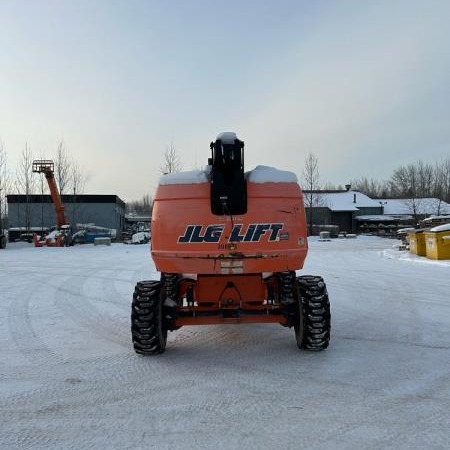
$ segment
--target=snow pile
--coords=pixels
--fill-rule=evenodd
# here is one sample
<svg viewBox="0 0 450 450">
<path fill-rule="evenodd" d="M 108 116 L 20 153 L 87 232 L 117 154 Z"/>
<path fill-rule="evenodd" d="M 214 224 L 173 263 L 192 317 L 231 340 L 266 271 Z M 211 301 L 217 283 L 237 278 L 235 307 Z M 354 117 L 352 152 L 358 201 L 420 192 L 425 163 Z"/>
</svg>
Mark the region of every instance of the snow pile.
<svg viewBox="0 0 450 450">
<path fill-rule="evenodd" d="M 133 244 L 144 244 L 149 242 L 151 238 L 150 233 L 151 232 L 145 231 L 140 231 L 142 232 L 138 232 L 132 235 L 131 242 Z"/>
<path fill-rule="evenodd" d="M 450 220 L 450 215 L 431 215 L 431 216 L 426 218 L 421 222 L 431 222 L 437 220 L 445 221 Z"/>
<path fill-rule="evenodd" d="M 279 183 L 297 183 L 298 181 L 297 176 L 293 172 L 281 170 L 272 167 L 260 165 L 251 171 L 246 173 L 246 177 L 249 182 L 258 183 L 264 183 L 268 182 Z"/>
<path fill-rule="evenodd" d="M 55 230 L 51 231 L 48 235 L 47 233 L 47 239 L 54 239 L 61 233 L 57 230 Z"/>
<path fill-rule="evenodd" d="M 437 232 L 450 231 L 450 223 L 446 224 L 444 224 L 434 227 L 429 230 L 432 232 Z"/>
<path fill-rule="evenodd" d="M 220 141 L 224 144 L 234 144 L 236 139 L 238 139 L 236 133 L 234 132 L 222 132 L 217 136 L 216 140 L 222 140 Z"/>
<path fill-rule="evenodd" d="M 433 266 L 450 267 L 450 260 L 432 260 L 409 252 L 401 251 L 397 249 L 386 249 L 381 252 L 382 258 L 392 260 L 405 261 L 413 263 L 426 265 Z"/>
<path fill-rule="evenodd" d="M 55 242 L 56 238 L 62 233 L 58 230 L 52 230 L 45 238 L 45 239 L 51 242 Z"/>
<path fill-rule="evenodd" d="M 416 229 L 412 227 L 408 227 L 406 228 L 398 229 L 397 232 L 397 234 L 402 235 L 400 234 L 405 234 L 416 231 Z"/>
<path fill-rule="evenodd" d="M 208 175 L 209 171 L 206 169 L 204 170 L 196 170 L 180 172 L 172 173 L 161 176 L 159 183 L 161 185 L 169 185 L 192 184 L 199 184 L 208 182 Z"/>
<path fill-rule="evenodd" d="M 359 221 L 393 221 L 396 219 L 392 216 L 380 215 L 358 215 L 358 216 L 354 218 Z"/>
</svg>

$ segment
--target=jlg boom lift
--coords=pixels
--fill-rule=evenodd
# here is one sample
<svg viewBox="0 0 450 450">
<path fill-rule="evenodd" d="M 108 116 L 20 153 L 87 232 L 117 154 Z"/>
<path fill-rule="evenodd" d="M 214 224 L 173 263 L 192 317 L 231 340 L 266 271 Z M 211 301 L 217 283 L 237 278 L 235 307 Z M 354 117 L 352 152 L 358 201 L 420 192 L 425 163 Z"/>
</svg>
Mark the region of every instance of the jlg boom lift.
<svg viewBox="0 0 450 450">
<path fill-rule="evenodd" d="M 70 244 L 70 235 L 71 237 L 69 221 L 65 213 L 65 208 L 63 204 L 56 184 L 56 180 L 54 174 L 54 162 L 51 160 L 35 160 L 32 164 L 32 173 L 43 173 L 47 181 L 52 201 L 53 202 L 56 215 L 56 223 L 57 229 L 61 232 L 52 240 L 47 239 L 45 240 L 39 240 L 35 233 L 34 238 L 35 246 L 62 246 Z"/>
<path fill-rule="evenodd" d="M 131 329 L 134 348 L 137 353 L 149 355 L 165 352 L 167 333 L 188 325 L 254 323 L 275 323 L 294 328 L 298 348 L 316 351 L 327 348 L 330 337 L 330 306 L 326 287 L 322 277 L 306 275 L 297 276 L 295 271 L 302 268 L 307 254 L 307 230 L 302 191 L 293 173 L 260 166 L 246 174 L 244 170 L 244 143 L 233 133 L 221 133 L 210 146 L 209 170 L 169 174 L 162 177 L 155 194 L 153 203 L 151 254 L 161 277 L 159 281 L 144 281 L 137 283 L 134 291 L 131 314 Z"/>
</svg>

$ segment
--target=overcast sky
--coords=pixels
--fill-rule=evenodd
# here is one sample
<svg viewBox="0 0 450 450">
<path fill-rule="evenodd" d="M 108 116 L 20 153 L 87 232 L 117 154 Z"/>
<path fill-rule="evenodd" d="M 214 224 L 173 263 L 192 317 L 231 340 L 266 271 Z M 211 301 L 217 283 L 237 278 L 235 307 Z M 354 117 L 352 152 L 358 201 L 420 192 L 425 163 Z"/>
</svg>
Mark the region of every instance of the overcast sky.
<svg viewBox="0 0 450 450">
<path fill-rule="evenodd" d="M 204 166 L 209 155 L 209 144 L 221 131 L 235 131 L 246 144 L 246 170 L 263 163 L 301 174 L 306 155 L 312 151 L 318 158 L 322 181 L 343 184 L 361 176 L 387 179 L 399 165 L 422 160 L 434 163 L 450 156 L 450 1 L 446 0 L 264 1 L 218 1 L 64 0 L 42 1 L 0 0 L 0 137 L 7 151 L 10 171 L 14 168 L 26 141 L 36 156 L 54 157 L 58 141 L 64 140 L 67 150 L 90 175 L 87 194 L 117 194 L 126 201 L 154 191 L 167 144 L 174 143 L 185 169 Z"/>
</svg>

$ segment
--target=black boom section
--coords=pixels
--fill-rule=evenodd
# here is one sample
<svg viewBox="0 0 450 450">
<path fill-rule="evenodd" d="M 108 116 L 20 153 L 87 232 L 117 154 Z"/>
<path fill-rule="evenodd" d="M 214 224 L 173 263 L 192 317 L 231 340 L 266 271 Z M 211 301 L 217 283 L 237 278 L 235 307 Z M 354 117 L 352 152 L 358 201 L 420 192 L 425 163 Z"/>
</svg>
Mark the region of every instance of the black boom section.
<svg viewBox="0 0 450 450">
<path fill-rule="evenodd" d="M 247 211 L 247 198 L 246 181 L 244 175 L 244 142 L 236 138 L 233 142 L 223 142 L 219 139 L 211 143 L 212 156 L 211 161 L 212 168 L 211 177 L 211 210 L 213 214 L 220 215 L 228 214 L 233 215 L 245 214 Z"/>
</svg>

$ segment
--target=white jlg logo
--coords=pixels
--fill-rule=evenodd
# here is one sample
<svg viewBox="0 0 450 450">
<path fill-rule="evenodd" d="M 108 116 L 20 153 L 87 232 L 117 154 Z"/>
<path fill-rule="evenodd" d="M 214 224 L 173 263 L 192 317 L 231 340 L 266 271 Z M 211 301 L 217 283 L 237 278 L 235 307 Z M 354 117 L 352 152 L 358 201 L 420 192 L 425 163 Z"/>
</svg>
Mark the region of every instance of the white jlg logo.
<svg viewBox="0 0 450 450">
<path fill-rule="evenodd" d="M 233 226 L 228 242 L 259 242 L 262 236 L 268 234 L 268 241 L 270 242 L 277 241 L 281 230 L 283 229 L 284 223 L 259 223 L 255 224 L 250 224 L 246 227 L 240 223 Z M 200 225 L 187 225 L 183 235 L 178 238 L 178 243 L 218 243 L 224 231 L 225 226 L 221 224 L 219 225 L 210 225 L 206 226 Z"/>
</svg>

